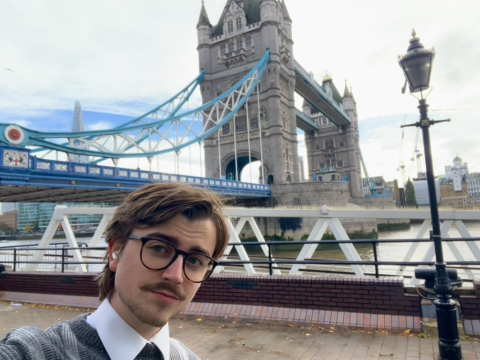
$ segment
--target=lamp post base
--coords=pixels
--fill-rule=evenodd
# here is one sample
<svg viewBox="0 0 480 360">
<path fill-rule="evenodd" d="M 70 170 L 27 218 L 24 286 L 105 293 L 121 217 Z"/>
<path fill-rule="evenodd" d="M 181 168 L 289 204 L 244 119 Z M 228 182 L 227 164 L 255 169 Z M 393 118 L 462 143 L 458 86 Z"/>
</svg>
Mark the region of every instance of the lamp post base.
<svg viewBox="0 0 480 360">
<path fill-rule="evenodd" d="M 461 347 L 459 341 L 458 331 L 456 317 L 456 303 L 451 299 L 440 298 L 434 301 L 436 309 L 439 340 L 439 355 L 441 360 L 462 360 Z"/>
</svg>

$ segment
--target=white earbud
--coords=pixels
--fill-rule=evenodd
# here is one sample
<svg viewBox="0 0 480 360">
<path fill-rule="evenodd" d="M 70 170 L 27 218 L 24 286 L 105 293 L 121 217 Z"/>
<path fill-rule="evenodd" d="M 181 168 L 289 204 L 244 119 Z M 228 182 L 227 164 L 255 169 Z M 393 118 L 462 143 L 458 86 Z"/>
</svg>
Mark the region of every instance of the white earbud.
<svg viewBox="0 0 480 360">
<path fill-rule="evenodd" d="M 118 258 L 118 251 L 114 252 L 113 251 L 112 258 L 115 260 L 119 259 Z"/>
</svg>

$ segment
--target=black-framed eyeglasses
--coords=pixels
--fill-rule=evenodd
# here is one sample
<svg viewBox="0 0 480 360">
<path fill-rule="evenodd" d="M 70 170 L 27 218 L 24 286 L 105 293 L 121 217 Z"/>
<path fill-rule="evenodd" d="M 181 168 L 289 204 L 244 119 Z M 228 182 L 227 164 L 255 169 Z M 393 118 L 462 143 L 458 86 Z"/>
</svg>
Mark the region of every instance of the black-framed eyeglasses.
<svg viewBox="0 0 480 360">
<path fill-rule="evenodd" d="M 159 239 L 140 237 L 131 234 L 127 239 L 139 240 L 143 243 L 140 252 L 140 259 L 143 265 L 148 269 L 156 271 L 164 270 L 176 261 L 179 255 L 183 255 L 183 271 L 185 278 L 194 283 L 200 283 L 206 280 L 213 272 L 218 263 L 217 261 L 209 256 L 202 253 L 188 253 L 178 249 L 169 243 Z"/>
</svg>

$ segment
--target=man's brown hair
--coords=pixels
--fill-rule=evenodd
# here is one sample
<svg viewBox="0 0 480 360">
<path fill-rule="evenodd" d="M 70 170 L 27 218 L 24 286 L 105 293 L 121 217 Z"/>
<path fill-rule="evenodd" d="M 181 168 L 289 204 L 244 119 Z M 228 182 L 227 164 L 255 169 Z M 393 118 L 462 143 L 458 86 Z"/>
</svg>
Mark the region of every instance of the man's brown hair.
<svg viewBox="0 0 480 360">
<path fill-rule="evenodd" d="M 107 227 L 105 240 L 107 244 L 113 243 L 121 245 L 121 252 L 134 228 L 146 228 L 167 222 L 177 215 L 181 214 L 191 220 L 211 219 L 215 225 L 216 231 L 216 240 L 215 249 L 212 257 L 218 259 L 223 253 L 229 240 L 228 229 L 222 211 L 224 203 L 219 196 L 207 189 L 181 184 L 156 183 L 147 185 L 129 194 L 115 212 Z M 97 276 L 96 280 L 99 286 L 99 294 L 100 302 L 104 300 L 114 288 L 115 273 L 110 270 L 108 262 L 102 272 Z M 108 261 L 108 251 L 105 257 Z"/>
</svg>

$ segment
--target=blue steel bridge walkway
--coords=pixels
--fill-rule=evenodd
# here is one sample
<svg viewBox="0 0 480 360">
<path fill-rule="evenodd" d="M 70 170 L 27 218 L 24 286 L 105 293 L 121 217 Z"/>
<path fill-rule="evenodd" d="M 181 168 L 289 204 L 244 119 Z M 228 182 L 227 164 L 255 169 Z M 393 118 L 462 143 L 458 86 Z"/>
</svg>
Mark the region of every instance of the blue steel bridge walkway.
<svg viewBox="0 0 480 360">
<path fill-rule="evenodd" d="M 20 169 L 7 166 L 4 163 L 0 164 L 0 199 L 4 202 L 117 202 L 122 200 L 127 193 L 149 183 L 156 182 L 170 182 L 190 184 L 196 186 L 206 186 L 221 195 L 240 197 L 269 197 L 271 193 L 270 186 L 184 175 L 171 174 L 148 171 L 127 169 L 89 164 L 48 160 L 31 157 L 28 150 L 21 150 L 28 154 L 26 168 Z M 17 148 L 0 146 L 0 153 L 2 158 L 10 157 L 19 152 Z"/>
</svg>

